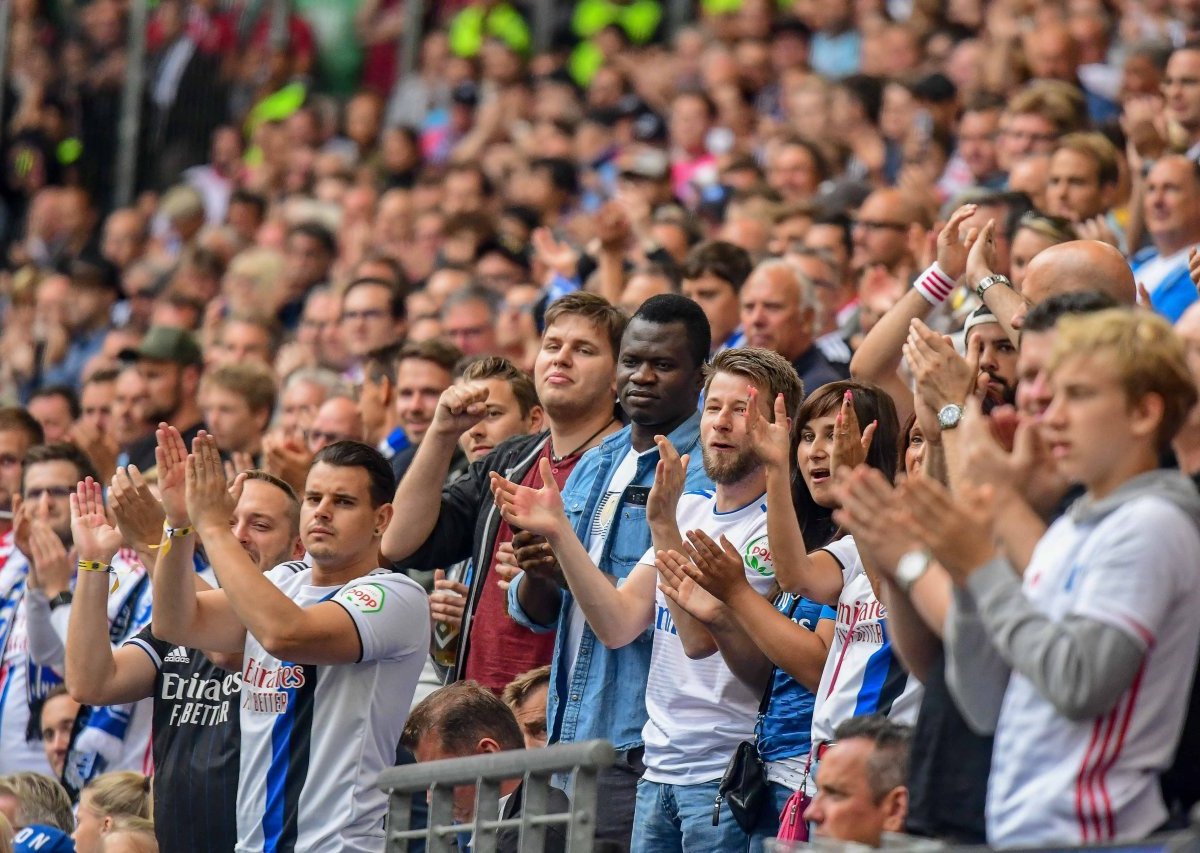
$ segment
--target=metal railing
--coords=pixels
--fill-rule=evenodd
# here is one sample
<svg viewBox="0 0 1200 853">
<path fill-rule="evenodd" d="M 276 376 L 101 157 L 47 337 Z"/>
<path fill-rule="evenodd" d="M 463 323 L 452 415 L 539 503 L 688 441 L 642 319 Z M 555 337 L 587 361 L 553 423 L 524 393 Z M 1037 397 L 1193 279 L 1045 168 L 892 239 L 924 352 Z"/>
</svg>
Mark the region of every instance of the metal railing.
<svg viewBox="0 0 1200 853">
<path fill-rule="evenodd" d="M 594 846 L 598 772 L 614 764 L 616 751 L 608 741 L 594 740 L 530 750 L 517 750 L 387 768 L 379 777 L 378 786 L 389 793 L 386 853 L 406 853 L 409 840 L 425 839 L 428 853 L 449 853 L 458 849 L 457 836 L 473 833 L 472 853 L 494 853 L 500 829 L 518 828 L 520 851 L 543 851 L 546 827 L 563 824 L 569 853 L 591 853 Z M 521 816 L 505 820 L 499 820 L 500 785 L 505 780 L 523 779 Z M 548 813 L 550 779 L 557 774 L 571 774 L 573 782 L 569 811 Z M 475 785 L 475 819 L 471 822 L 454 824 L 452 810 L 455 787 Z M 411 829 L 412 794 L 423 791 L 429 794 L 428 826 L 423 829 Z"/>
</svg>

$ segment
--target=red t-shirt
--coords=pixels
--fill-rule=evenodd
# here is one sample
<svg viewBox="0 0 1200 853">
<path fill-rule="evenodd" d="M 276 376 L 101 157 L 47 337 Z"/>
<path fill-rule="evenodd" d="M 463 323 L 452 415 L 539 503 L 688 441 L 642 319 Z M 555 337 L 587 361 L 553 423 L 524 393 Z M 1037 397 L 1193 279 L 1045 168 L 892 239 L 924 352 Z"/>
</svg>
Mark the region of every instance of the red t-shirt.
<svg viewBox="0 0 1200 853">
<path fill-rule="evenodd" d="M 518 675 L 551 662 L 556 633 L 535 634 L 515 622 L 507 613 L 507 593 L 498 586 L 499 578 L 492 569 L 496 562 L 496 553 L 499 545 L 513 540 L 513 530 L 506 522 L 501 521 L 477 606 L 471 622 L 470 635 L 464 678 L 476 680 L 485 687 L 498 693 Z M 550 442 L 548 437 L 544 447 L 520 483 L 525 486 L 541 489 L 540 459 L 550 454 Z M 565 458 L 552 468 L 554 479 L 561 490 L 580 457 L 580 453 Z"/>
</svg>

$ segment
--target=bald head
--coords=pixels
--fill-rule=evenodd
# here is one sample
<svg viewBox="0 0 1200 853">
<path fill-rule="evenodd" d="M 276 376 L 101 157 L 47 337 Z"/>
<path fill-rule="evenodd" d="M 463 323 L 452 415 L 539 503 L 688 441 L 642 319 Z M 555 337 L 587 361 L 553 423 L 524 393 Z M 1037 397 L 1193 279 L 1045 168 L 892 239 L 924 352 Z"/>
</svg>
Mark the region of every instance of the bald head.
<svg viewBox="0 0 1200 853">
<path fill-rule="evenodd" d="M 1136 287 L 1133 273 L 1121 252 L 1110 244 L 1091 240 L 1076 240 L 1050 247 L 1037 254 L 1030 263 L 1022 287 L 1022 293 L 1032 304 L 1037 304 L 1052 296 L 1064 293 L 1086 291 L 1099 291 L 1113 297 L 1119 304 L 1133 306 L 1136 302 Z"/>
</svg>

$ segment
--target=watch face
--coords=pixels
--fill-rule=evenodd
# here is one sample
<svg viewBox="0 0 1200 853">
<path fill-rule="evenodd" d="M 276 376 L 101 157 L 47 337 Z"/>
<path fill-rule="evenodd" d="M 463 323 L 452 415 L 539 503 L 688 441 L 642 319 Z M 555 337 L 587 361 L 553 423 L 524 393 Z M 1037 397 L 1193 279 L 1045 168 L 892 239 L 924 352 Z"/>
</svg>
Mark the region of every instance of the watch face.
<svg viewBox="0 0 1200 853">
<path fill-rule="evenodd" d="M 941 409 L 938 413 L 938 424 L 944 428 L 950 428 L 956 426 L 961 419 L 962 411 L 960 407 L 953 404 L 949 404 Z"/>
<path fill-rule="evenodd" d="M 929 559 L 923 552 L 911 552 L 904 555 L 900 560 L 897 566 L 897 578 L 905 587 L 909 587 L 923 575 L 928 565 Z"/>
</svg>

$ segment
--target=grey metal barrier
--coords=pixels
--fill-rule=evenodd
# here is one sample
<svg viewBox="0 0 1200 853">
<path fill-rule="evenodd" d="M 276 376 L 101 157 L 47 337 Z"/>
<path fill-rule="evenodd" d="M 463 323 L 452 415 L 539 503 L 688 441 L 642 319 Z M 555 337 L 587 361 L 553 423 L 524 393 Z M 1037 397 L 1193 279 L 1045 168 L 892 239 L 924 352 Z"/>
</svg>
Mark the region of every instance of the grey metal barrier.
<svg viewBox="0 0 1200 853">
<path fill-rule="evenodd" d="M 520 851 L 543 851 L 546 826 L 564 825 L 569 853 L 591 853 L 594 846 L 598 772 L 615 763 L 614 745 L 601 739 L 530 750 L 519 750 L 393 767 L 380 774 L 378 786 L 389 793 L 389 809 L 386 833 L 388 853 L 406 853 L 408 840 L 424 839 L 428 853 L 449 853 L 457 850 L 456 836 L 473 833 L 472 853 L 495 853 L 499 830 L 509 828 L 518 828 Z M 552 775 L 569 773 L 574 778 L 569 812 L 548 812 L 548 789 Z M 519 818 L 499 819 L 500 782 L 522 778 L 522 812 Z M 455 824 L 452 817 L 454 788 L 473 784 L 476 788 L 474 822 Z M 429 793 L 428 828 L 411 829 L 412 794 L 424 791 Z"/>
</svg>

